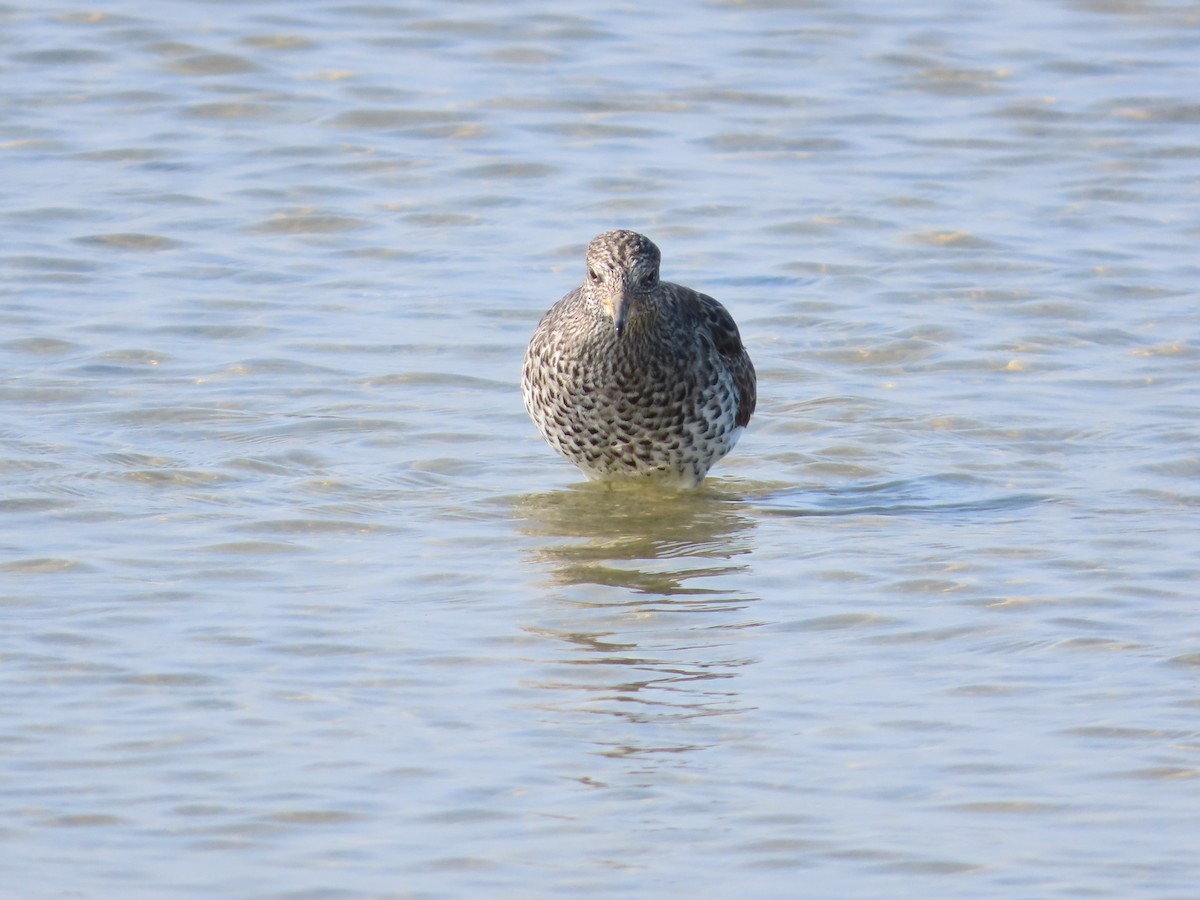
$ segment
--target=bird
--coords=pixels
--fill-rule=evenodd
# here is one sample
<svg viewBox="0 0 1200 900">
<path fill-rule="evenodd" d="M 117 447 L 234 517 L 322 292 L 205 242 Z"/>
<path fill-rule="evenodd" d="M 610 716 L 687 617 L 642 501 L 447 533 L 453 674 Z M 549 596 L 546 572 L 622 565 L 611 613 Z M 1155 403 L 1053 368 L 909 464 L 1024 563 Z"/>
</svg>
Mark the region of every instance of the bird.
<svg viewBox="0 0 1200 900">
<path fill-rule="evenodd" d="M 553 305 L 541 319 L 529 343 L 522 367 L 522 394 L 525 407 L 543 439 L 593 481 L 650 481 L 667 487 L 688 489 L 698 487 L 712 466 L 732 450 L 748 424 L 756 407 L 756 374 L 733 317 L 716 299 L 684 286 L 660 280 L 661 251 L 647 236 L 622 228 L 597 235 L 587 246 L 584 282 Z"/>
</svg>

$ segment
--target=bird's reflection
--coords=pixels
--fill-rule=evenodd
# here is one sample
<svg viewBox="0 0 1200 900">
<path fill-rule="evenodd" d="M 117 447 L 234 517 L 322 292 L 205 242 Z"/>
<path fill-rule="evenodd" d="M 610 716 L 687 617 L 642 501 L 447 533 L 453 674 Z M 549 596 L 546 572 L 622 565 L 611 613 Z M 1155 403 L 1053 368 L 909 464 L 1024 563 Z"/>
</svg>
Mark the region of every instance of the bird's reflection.
<svg viewBox="0 0 1200 900">
<path fill-rule="evenodd" d="M 587 483 L 576 488 L 520 497 L 515 507 L 526 534 L 541 540 L 530 552 L 556 583 L 565 586 L 600 585 L 626 589 L 634 594 L 668 597 L 727 594 L 723 589 L 696 583 L 700 579 L 740 572 L 746 567 L 737 560 L 751 551 L 749 537 L 753 523 L 735 493 L 723 493 L 711 488 L 687 492 L 661 492 L 642 487 L 622 489 Z M 623 601 L 608 594 L 605 602 L 637 602 L 633 595 Z"/>
<path fill-rule="evenodd" d="M 707 487 L 687 493 L 658 492 L 648 488 L 615 489 L 587 483 L 576 488 L 521 497 L 513 505 L 522 532 L 532 540 L 527 555 L 543 577 L 524 630 L 545 639 L 545 652 L 537 653 L 530 682 L 547 693 L 543 708 L 580 727 L 605 755 L 629 756 L 681 752 L 709 745 L 699 731 L 700 720 L 743 712 L 735 684 L 738 671 L 755 661 L 747 651 L 746 637 L 757 624 L 752 615 L 755 597 L 747 588 L 754 522 L 735 490 Z M 632 727 L 620 734 L 587 726 L 595 714 L 615 717 Z M 660 726 L 674 723 L 670 738 Z"/>
</svg>

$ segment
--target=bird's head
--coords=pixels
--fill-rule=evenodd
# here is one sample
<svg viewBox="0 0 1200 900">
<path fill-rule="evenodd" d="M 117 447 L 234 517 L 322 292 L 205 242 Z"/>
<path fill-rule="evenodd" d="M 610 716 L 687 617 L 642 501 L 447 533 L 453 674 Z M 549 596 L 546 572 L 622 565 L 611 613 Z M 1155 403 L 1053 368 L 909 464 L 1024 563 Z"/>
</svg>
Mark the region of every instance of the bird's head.
<svg viewBox="0 0 1200 900">
<path fill-rule="evenodd" d="M 616 230 L 601 234 L 591 241 L 586 254 L 587 268 L 584 284 L 585 295 L 594 307 L 610 316 L 618 338 L 622 335 L 631 321 L 635 321 L 648 307 L 649 294 L 658 286 L 661 255 L 657 246 L 643 235 L 627 230 Z"/>
</svg>

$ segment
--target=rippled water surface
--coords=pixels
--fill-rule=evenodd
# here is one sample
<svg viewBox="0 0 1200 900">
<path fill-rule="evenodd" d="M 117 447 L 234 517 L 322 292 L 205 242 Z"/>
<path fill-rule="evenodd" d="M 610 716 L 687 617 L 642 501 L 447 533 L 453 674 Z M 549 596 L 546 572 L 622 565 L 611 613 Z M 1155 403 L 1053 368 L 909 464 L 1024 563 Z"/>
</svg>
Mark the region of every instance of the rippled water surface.
<svg viewBox="0 0 1200 900">
<path fill-rule="evenodd" d="M 621 3 L 116 0 L 79 6 L 54 1 L 0 4 L 0 610 L 0 852 L 7 889 L 22 897 L 797 897 L 1194 897 L 1200 880 L 1200 355 L 1200 4 L 1167 0 Z M 718 296 L 737 317 L 760 374 L 760 411 L 736 451 L 695 494 L 590 487 L 537 438 L 518 397 L 520 354 L 542 311 L 580 280 L 587 239 L 615 225 L 645 230 L 664 250 L 664 276 Z"/>
</svg>

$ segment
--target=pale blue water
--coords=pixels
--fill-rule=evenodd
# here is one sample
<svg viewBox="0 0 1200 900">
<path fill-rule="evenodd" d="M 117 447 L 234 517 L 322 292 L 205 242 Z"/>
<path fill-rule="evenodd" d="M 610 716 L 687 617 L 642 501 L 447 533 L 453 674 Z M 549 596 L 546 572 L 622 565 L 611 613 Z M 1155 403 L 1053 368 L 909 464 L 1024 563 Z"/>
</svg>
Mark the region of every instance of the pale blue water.
<svg viewBox="0 0 1200 900">
<path fill-rule="evenodd" d="M 131 2 L 75 7 L 53 3 L 0 5 L 0 609 L 0 865 L 10 897 L 217 897 L 1193 897 L 1200 878 L 1200 616 L 1197 242 L 1200 237 L 1200 7 L 1193 3 L 714 3 L 586 7 L 547 3 Z M 615 225 L 645 230 L 664 250 L 664 276 L 716 295 L 736 316 L 760 374 L 760 411 L 740 445 L 695 495 L 664 496 L 591 487 L 538 440 L 519 403 L 519 359 L 540 314 L 580 280 L 587 239 Z"/>
</svg>

